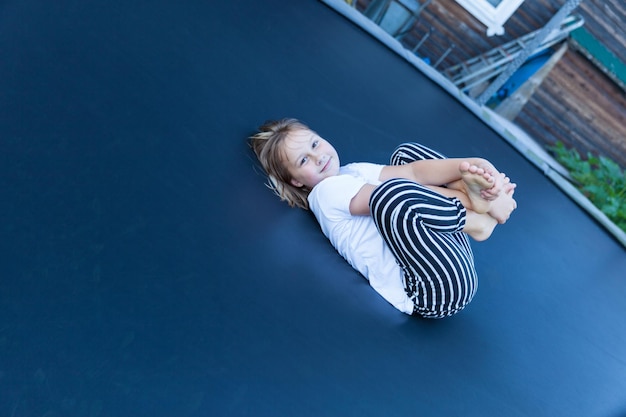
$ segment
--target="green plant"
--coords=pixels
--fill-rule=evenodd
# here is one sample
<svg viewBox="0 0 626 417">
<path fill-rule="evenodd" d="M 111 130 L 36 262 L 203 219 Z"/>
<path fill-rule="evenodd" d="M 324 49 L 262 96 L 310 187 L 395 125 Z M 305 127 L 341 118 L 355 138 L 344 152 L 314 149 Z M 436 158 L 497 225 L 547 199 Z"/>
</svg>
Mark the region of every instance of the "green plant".
<svg viewBox="0 0 626 417">
<path fill-rule="evenodd" d="M 602 156 L 597 157 L 588 152 L 584 159 L 576 149 L 568 149 L 562 142 L 558 142 L 553 146 L 549 147 L 558 161 L 569 171 L 579 190 L 614 223 L 626 232 L 626 174 L 617 163 L 610 159 Z"/>
</svg>

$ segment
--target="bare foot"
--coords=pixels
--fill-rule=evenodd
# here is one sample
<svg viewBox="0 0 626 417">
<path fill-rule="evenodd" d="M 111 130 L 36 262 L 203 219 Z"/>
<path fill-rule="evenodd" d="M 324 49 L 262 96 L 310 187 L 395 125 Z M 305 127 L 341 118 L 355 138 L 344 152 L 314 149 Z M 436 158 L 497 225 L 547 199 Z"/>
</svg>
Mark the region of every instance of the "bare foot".
<svg viewBox="0 0 626 417">
<path fill-rule="evenodd" d="M 482 167 L 485 171 L 489 173 L 494 177 L 495 181 L 494 186 L 490 188 L 481 190 L 481 197 L 487 200 L 492 201 L 496 199 L 500 194 L 502 190 L 506 185 L 510 183 L 510 179 L 503 173 L 500 173 L 494 169 L 487 167 Z"/>
<path fill-rule="evenodd" d="M 510 183 L 505 184 L 503 191 L 498 198 L 492 201 L 488 214 L 494 218 L 500 224 L 504 224 L 509 218 L 512 212 L 517 208 L 517 204 L 513 197 L 514 191 L 516 187 L 516 184 L 508 182 Z"/>
<path fill-rule="evenodd" d="M 475 240 L 480 242 L 489 238 L 498 223 L 494 218 L 487 214 L 479 214 L 467 209 L 466 216 L 466 224 L 463 230 L 466 233 Z"/>
<path fill-rule="evenodd" d="M 471 209 L 477 213 L 486 213 L 490 210 L 491 202 L 483 198 L 481 194 L 484 190 L 488 190 L 496 186 L 496 180 L 492 174 L 484 169 L 475 165 L 471 165 L 468 161 L 463 161 L 459 166 L 459 170 L 461 174 L 461 178 L 464 184 L 469 199 L 472 205 Z"/>
</svg>

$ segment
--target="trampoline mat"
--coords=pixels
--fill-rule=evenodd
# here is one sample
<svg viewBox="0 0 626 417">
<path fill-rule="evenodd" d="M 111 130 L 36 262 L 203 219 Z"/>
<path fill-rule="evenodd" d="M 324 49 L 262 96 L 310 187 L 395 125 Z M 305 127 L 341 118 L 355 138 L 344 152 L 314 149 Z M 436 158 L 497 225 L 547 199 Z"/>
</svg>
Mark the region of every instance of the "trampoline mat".
<svg viewBox="0 0 626 417">
<path fill-rule="evenodd" d="M 0 167 L 2 235 L 0 294 L 0 416 L 349 416 L 417 415 L 440 416 L 626 416 L 626 259 L 623 248 L 522 156 L 447 93 L 385 47 L 319 1 L 145 1 L 9 0 L 0 4 Z M 383 300 L 332 248 L 309 213 L 282 204 L 267 188 L 245 140 L 263 120 L 288 116 L 302 119 L 334 144 L 343 160 L 385 163 L 397 143 L 415 140 L 451 156 L 483 156 L 516 180 L 519 209 L 487 242 L 473 244 L 480 284 L 476 298 L 464 311 L 450 319 L 432 321 L 405 316 Z"/>
</svg>

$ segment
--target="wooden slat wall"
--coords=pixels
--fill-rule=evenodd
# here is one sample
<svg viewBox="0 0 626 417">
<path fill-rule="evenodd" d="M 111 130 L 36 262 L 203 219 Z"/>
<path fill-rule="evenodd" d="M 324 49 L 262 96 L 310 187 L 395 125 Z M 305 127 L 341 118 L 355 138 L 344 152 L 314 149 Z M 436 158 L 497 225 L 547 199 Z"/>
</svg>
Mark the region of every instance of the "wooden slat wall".
<svg viewBox="0 0 626 417">
<path fill-rule="evenodd" d="M 626 1 L 622 0 L 584 0 L 579 7 L 580 14 L 586 19 L 585 28 L 616 56 L 622 59 L 622 61 L 626 60 Z"/>
<path fill-rule="evenodd" d="M 575 147 L 584 154 L 589 151 L 610 157 L 626 168 L 626 97 L 624 92 L 589 61 L 577 52 L 570 50 L 563 57 L 514 121 L 539 142 L 548 145 L 558 140 Z M 419 50 L 419 55 L 427 57 L 434 64 L 450 45 L 455 44 L 454 49 L 436 69 L 440 70 L 481 54 L 544 26 L 565 2 L 565 0 L 526 0 L 504 26 L 506 33 L 502 36 L 487 37 L 485 27 L 453 0 L 436 0 L 423 11 L 412 31 L 401 40 L 411 50 L 431 26 L 435 31 Z M 626 2 L 622 0 L 584 0 L 576 11 L 585 18 L 585 28 L 618 57 L 626 60 Z M 364 11 L 371 0 L 358 0 L 358 9 Z"/>
<path fill-rule="evenodd" d="M 414 24 L 413 29 L 402 38 L 402 42 L 408 49 L 412 49 L 427 32 L 432 27 L 433 32 L 430 38 L 419 49 L 419 55 L 430 59 L 434 64 L 450 46 L 454 44 L 454 49 L 437 69 L 442 69 L 482 54 L 507 42 L 511 41 L 540 28 L 554 15 L 563 2 L 555 0 L 526 0 L 505 25 L 505 34 L 501 36 L 486 37 L 486 27 L 453 0 L 434 0 L 421 14 L 418 21 Z M 371 1 L 367 0 L 359 0 L 358 9 L 364 11 Z"/>
<path fill-rule="evenodd" d="M 539 142 L 547 145 L 560 141 L 579 150 L 583 155 L 588 152 L 609 157 L 619 163 L 622 167 L 626 167 L 626 94 L 598 68 L 579 53 L 570 50 L 564 56 L 524 108 L 514 122 L 527 131 Z M 604 46 L 621 59 L 626 59 L 626 3 L 622 0 L 584 0 L 576 11 L 585 18 L 585 29 L 602 42 Z M 535 3 L 527 0 L 524 4 Z"/>
<path fill-rule="evenodd" d="M 514 121 L 541 143 L 550 144 L 560 141 L 585 153 L 589 151 L 609 157 L 619 163 L 622 167 L 626 167 L 626 98 L 622 90 L 582 55 L 570 50 L 563 57 Z"/>
</svg>

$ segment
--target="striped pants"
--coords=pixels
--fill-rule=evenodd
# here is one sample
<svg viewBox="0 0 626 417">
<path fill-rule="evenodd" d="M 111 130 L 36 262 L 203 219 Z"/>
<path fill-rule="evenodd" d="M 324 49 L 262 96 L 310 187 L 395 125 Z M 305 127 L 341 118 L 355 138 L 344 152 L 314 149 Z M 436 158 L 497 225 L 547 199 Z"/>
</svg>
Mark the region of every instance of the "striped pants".
<svg viewBox="0 0 626 417">
<path fill-rule="evenodd" d="M 462 232 L 465 222 L 466 211 L 458 199 L 452 199 L 441 195 L 417 183 L 404 179 L 391 179 L 378 186 L 374 191 L 370 200 L 370 208 L 376 226 L 393 253 L 403 272 L 405 291 L 415 304 L 413 314 L 429 318 L 440 318 L 452 315 L 464 308 L 472 299 L 477 289 L 477 276 L 474 266 L 473 254 L 466 234 Z M 407 143 L 399 146 L 392 155 L 391 164 L 398 165 L 425 159 L 444 159 L 443 155 L 421 145 L 413 143 Z"/>
</svg>

